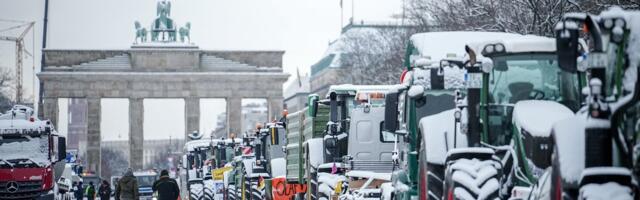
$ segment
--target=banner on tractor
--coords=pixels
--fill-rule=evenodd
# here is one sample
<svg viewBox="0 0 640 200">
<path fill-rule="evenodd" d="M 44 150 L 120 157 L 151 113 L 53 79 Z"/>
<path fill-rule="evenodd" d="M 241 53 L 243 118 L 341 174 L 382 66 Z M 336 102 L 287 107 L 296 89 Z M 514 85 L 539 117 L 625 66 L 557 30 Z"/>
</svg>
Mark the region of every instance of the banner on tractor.
<svg viewBox="0 0 640 200">
<path fill-rule="evenodd" d="M 290 184 L 286 183 L 286 181 L 285 177 L 277 177 L 279 178 L 274 178 L 272 179 L 272 183 L 273 191 L 272 189 L 273 200 L 287 200 L 292 199 L 292 197 L 298 193 L 303 193 L 307 190 L 307 185 L 303 184 Z"/>
<path fill-rule="evenodd" d="M 226 172 L 232 170 L 233 168 L 229 166 L 230 167 L 226 167 L 215 169 L 212 170 L 213 179 L 216 180 L 223 180 L 224 178 L 224 172 Z"/>
</svg>

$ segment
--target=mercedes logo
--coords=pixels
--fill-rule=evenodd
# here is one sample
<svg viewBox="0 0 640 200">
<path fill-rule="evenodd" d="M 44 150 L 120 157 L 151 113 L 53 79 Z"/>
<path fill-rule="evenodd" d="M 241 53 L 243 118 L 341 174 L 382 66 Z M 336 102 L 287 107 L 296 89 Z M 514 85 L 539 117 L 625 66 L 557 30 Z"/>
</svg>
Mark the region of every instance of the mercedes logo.
<svg viewBox="0 0 640 200">
<path fill-rule="evenodd" d="M 18 191 L 18 183 L 14 181 L 10 181 L 12 182 L 8 182 L 6 186 L 6 190 L 10 193 L 14 193 Z"/>
</svg>

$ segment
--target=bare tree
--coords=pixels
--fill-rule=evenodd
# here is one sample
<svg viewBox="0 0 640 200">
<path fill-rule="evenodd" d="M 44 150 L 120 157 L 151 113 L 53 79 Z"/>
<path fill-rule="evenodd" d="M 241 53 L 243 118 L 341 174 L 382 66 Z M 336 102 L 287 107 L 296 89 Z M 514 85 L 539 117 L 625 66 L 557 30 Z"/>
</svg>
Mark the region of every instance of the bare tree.
<svg viewBox="0 0 640 200">
<path fill-rule="evenodd" d="M 101 162 L 101 169 L 103 178 L 107 179 L 115 175 L 123 175 L 126 170 L 129 166 L 128 161 L 122 151 L 114 150 L 116 149 L 102 147 L 101 155 L 104 162 Z"/>
<path fill-rule="evenodd" d="M 13 91 L 14 74 L 11 68 L 4 67 L 0 67 L 0 112 L 3 112 L 10 109 L 13 105 L 14 104 L 11 98 Z"/>
<path fill-rule="evenodd" d="M 403 70 L 402 66 L 407 43 L 411 35 L 416 32 L 416 28 L 408 27 L 388 26 L 377 28 L 362 28 L 359 30 L 348 30 L 353 32 L 344 35 L 340 42 L 342 42 L 340 58 L 341 66 L 348 66 L 346 75 L 353 84 L 391 84 L 398 83 L 399 76 Z"/>
<path fill-rule="evenodd" d="M 640 8 L 640 1 L 635 0 L 523 0 L 409 0 L 407 8 L 408 17 L 413 21 L 422 26 L 436 26 L 440 27 L 444 30 L 475 30 L 509 32 L 525 34 L 532 34 L 548 36 L 552 36 L 555 23 L 559 20 L 564 13 L 571 12 L 587 12 L 596 14 L 609 7 L 614 6 L 620 6 L 626 9 L 636 9 Z"/>
</svg>

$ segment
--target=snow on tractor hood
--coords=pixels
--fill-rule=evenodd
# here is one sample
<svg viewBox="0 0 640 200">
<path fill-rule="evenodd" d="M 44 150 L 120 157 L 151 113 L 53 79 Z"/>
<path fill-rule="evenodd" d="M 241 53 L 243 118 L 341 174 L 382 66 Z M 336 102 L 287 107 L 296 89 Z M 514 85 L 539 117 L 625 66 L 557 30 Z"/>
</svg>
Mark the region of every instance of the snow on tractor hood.
<svg viewBox="0 0 640 200">
<path fill-rule="evenodd" d="M 419 123 L 419 128 L 425 137 L 422 137 L 427 151 L 426 157 L 427 163 L 444 164 L 448 149 L 454 149 L 454 131 L 458 133 L 456 138 L 457 142 L 456 144 L 467 144 L 467 139 L 465 134 L 460 134 L 460 130 L 454 130 L 454 122 L 455 120 L 454 115 L 455 109 L 450 109 L 431 116 L 423 117 Z M 466 118 L 466 112 L 462 112 L 462 118 Z"/>
<path fill-rule="evenodd" d="M 569 118 L 561 120 L 554 124 L 553 127 L 555 146 L 560 164 L 559 167 L 563 180 L 568 183 L 577 185 L 584 167 L 585 161 L 585 141 L 584 132 L 586 125 L 586 112 L 579 112 L 579 113 Z"/>
<path fill-rule="evenodd" d="M 553 124 L 560 120 L 568 118 L 574 115 L 570 109 L 559 103 L 551 101 L 533 100 L 524 100 L 526 101 L 521 101 L 515 104 L 513 112 L 513 122 L 520 132 L 522 128 L 535 137 L 549 137 L 550 135 Z"/>
</svg>

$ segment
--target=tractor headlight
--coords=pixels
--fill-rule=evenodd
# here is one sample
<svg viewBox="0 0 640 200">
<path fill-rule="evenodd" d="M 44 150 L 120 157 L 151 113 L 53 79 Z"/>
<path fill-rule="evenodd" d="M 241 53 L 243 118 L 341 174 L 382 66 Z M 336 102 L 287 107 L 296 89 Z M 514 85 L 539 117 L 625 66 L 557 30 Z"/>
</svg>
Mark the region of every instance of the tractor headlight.
<svg viewBox="0 0 640 200">
<path fill-rule="evenodd" d="M 621 18 L 619 18 L 615 20 L 615 26 L 620 27 L 624 27 L 625 25 L 625 20 Z"/>
<path fill-rule="evenodd" d="M 607 19 L 605 20 L 604 21 L 603 26 L 608 29 L 612 28 L 614 23 L 613 19 Z"/>
<path fill-rule="evenodd" d="M 502 44 L 496 44 L 494 48 L 496 52 L 504 52 L 505 50 L 505 46 Z"/>
<path fill-rule="evenodd" d="M 492 45 L 487 45 L 486 47 L 485 45 L 484 51 L 486 54 L 490 54 L 494 52 L 494 46 Z"/>
</svg>

